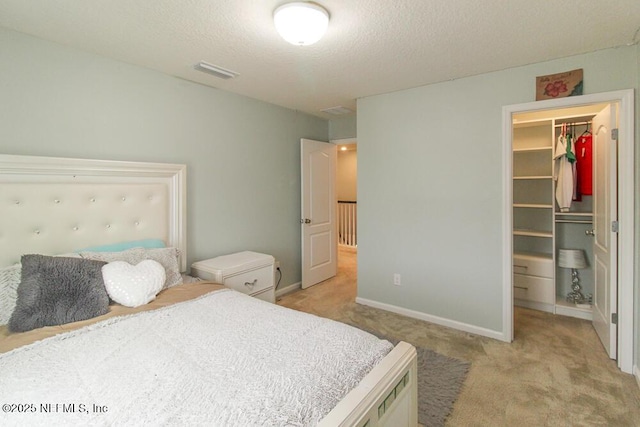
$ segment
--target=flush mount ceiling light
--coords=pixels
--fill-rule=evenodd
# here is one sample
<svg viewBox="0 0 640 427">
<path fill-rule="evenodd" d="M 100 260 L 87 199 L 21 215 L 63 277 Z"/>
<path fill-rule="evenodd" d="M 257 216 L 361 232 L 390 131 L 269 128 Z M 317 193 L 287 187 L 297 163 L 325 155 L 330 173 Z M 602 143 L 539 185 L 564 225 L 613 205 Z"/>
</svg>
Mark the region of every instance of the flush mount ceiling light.
<svg viewBox="0 0 640 427">
<path fill-rule="evenodd" d="M 288 42 L 295 45 L 312 45 L 322 38 L 328 26 L 329 19 L 329 15 L 326 9 L 314 3 L 308 2 L 291 2 L 283 5 L 277 8 L 274 13 L 274 24 L 279 34 Z"/>
</svg>

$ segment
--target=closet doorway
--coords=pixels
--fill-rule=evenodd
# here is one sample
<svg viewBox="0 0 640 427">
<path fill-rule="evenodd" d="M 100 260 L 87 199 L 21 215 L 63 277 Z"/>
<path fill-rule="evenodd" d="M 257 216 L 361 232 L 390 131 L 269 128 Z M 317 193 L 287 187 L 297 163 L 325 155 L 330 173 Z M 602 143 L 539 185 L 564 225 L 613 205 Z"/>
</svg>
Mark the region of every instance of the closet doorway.
<svg viewBox="0 0 640 427">
<path fill-rule="evenodd" d="M 503 108 L 505 214 L 504 311 L 505 335 L 513 340 L 513 305 L 591 320 L 607 352 L 623 372 L 632 373 L 634 314 L 633 310 L 634 208 L 634 172 L 633 91 L 629 90 L 507 106 Z M 569 166 L 565 171 L 569 176 L 568 200 L 562 197 L 562 160 Z M 583 299 L 568 301 L 576 290 L 575 271 L 578 271 Z M 573 157 L 592 153 L 593 166 L 588 169 Z M 594 184 L 583 194 L 575 190 L 581 182 Z M 582 165 L 582 179 L 570 170 L 575 164 Z M 585 178 L 585 172 L 593 172 L 593 179 Z M 572 143 L 573 150 L 565 150 L 568 142 Z M 588 137 L 589 149 L 584 143 Z M 563 156 L 568 152 L 576 154 Z"/>
</svg>

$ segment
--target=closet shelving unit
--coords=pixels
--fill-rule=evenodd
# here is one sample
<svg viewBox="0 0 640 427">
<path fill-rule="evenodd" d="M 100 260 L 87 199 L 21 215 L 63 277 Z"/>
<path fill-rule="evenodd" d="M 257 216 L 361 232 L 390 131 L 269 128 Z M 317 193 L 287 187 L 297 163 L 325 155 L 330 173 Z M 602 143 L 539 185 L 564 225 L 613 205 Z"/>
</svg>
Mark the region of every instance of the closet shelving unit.
<svg viewBox="0 0 640 427">
<path fill-rule="evenodd" d="M 513 261 L 513 282 L 515 304 L 555 313 L 554 260 L 554 221 L 553 176 L 552 161 L 553 155 L 552 132 L 553 120 L 542 120 L 523 123 L 514 128 L 513 143 L 513 243 L 514 248 Z"/>
<path fill-rule="evenodd" d="M 584 232 L 592 226 L 592 206 L 590 197 L 583 197 L 584 202 L 573 202 L 571 212 L 559 212 L 555 199 L 554 164 L 553 153 L 562 123 L 580 123 L 579 133 L 584 130 L 591 117 L 565 115 L 561 117 L 546 117 L 513 123 L 513 270 L 514 304 L 529 308 L 591 320 L 591 309 L 578 307 L 565 301 L 566 294 L 570 291 L 570 271 L 556 266 L 557 249 L 563 247 L 577 247 L 585 249 L 588 259 L 592 259 L 591 239 Z M 592 271 L 580 270 L 584 293 L 593 293 Z"/>
</svg>

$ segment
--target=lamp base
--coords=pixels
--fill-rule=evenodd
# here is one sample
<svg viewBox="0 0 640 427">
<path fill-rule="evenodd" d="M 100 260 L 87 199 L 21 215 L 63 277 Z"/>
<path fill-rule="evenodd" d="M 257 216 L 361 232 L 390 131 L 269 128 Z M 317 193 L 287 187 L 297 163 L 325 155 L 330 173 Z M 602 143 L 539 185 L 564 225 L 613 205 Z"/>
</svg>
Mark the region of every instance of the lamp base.
<svg viewBox="0 0 640 427">
<path fill-rule="evenodd" d="M 584 295 L 581 291 L 581 286 L 579 282 L 578 271 L 574 267 L 572 270 L 572 287 L 571 285 L 572 291 L 566 296 L 566 301 L 570 303 L 580 304 L 584 304 L 587 300 Z"/>
<path fill-rule="evenodd" d="M 587 301 L 584 295 L 579 291 L 571 291 L 566 297 L 566 301 L 570 303 L 581 304 L 585 304 Z"/>
</svg>

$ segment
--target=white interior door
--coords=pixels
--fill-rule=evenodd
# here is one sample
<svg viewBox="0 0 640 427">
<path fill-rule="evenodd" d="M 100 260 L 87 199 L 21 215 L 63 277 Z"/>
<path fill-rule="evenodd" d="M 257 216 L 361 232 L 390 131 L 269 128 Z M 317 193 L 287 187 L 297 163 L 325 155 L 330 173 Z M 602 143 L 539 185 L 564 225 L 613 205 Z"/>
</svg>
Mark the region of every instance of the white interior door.
<svg viewBox="0 0 640 427">
<path fill-rule="evenodd" d="M 616 114 L 615 105 L 609 105 L 593 118 L 593 140 L 594 146 L 593 165 L 594 195 L 593 193 L 594 213 L 593 221 L 594 229 L 594 255 L 593 266 L 595 274 L 595 284 L 593 306 L 593 325 L 609 356 L 614 359 L 617 357 L 617 325 L 613 323 L 611 318 L 613 313 L 617 313 L 617 233 L 612 230 L 612 222 L 617 220 L 617 141 L 612 138 L 612 129 L 616 128 Z"/>
<path fill-rule="evenodd" d="M 302 204 L 301 208 L 302 262 L 302 288 L 306 288 L 337 275 L 337 249 L 336 198 L 335 182 L 336 178 L 337 150 L 336 145 L 330 143 L 305 139 L 301 139 L 301 172 Z"/>
</svg>

